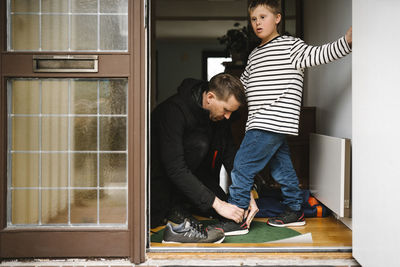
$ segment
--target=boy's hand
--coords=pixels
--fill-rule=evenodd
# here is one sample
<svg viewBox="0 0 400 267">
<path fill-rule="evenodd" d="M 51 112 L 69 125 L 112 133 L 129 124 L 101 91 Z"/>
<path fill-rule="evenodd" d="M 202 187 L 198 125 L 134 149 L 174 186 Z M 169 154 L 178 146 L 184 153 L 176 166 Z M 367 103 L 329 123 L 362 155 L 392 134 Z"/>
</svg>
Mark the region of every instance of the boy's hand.
<svg viewBox="0 0 400 267">
<path fill-rule="evenodd" d="M 218 198 L 216 196 L 212 206 L 218 214 L 224 217 L 232 220 L 236 222 L 237 223 L 243 222 L 244 210 L 234 205 L 221 200 Z"/>
<path fill-rule="evenodd" d="M 352 27 L 350 27 L 346 33 L 345 38 L 348 43 L 351 49 L 352 47 Z"/>
</svg>

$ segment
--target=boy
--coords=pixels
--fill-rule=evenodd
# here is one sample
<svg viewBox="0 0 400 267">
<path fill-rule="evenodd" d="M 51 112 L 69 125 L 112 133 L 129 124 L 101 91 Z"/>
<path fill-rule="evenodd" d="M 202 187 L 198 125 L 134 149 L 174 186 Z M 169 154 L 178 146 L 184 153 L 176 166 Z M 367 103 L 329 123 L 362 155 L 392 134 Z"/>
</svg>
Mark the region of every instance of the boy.
<svg viewBox="0 0 400 267">
<path fill-rule="evenodd" d="M 229 189 L 230 194 L 228 202 L 233 204 L 243 209 L 249 209 L 246 223 L 224 222 L 223 228 L 227 236 L 231 231 L 240 234 L 248 232 L 239 230 L 247 228 L 258 209 L 250 194 L 255 175 L 264 168 L 266 164 L 270 163 L 271 173 L 274 179 L 280 184 L 286 208 L 285 212 L 267 221 L 269 225 L 281 227 L 288 226 L 300 226 L 305 224 L 304 215 L 301 209 L 302 198 L 297 177 L 290 158 L 290 154 L 285 135 L 297 135 L 303 87 L 304 68 L 327 63 L 345 56 L 351 52 L 352 31 L 350 27 L 345 36 L 332 43 L 316 47 L 307 45 L 300 39 L 288 36 L 280 36 L 277 29 L 281 19 L 280 1 L 276 0 L 252 0 L 249 5 L 249 11 L 252 28 L 261 42 L 250 54 L 245 70 L 240 78 L 245 88 L 248 105 L 248 117 L 245 136 L 235 158 L 234 167 L 231 173 L 232 183 Z"/>
</svg>

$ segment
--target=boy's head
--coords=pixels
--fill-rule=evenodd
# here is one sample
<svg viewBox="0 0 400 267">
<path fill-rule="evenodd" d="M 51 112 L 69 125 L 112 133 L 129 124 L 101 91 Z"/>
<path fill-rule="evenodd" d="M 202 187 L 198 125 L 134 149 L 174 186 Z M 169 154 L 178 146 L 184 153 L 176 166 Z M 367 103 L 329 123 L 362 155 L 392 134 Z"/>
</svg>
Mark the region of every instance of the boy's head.
<svg viewBox="0 0 400 267">
<path fill-rule="evenodd" d="M 203 107 L 210 111 L 210 120 L 216 121 L 225 119 L 229 119 L 230 115 L 240 107 L 246 104 L 246 98 L 243 86 L 239 79 L 229 74 L 222 73 L 216 75 L 212 77 L 209 83 L 209 89 L 205 92 L 205 96 L 203 98 Z"/>
<path fill-rule="evenodd" d="M 262 40 L 262 44 L 266 43 L 272 38 L 278 35 L 278 28 L 281 21 L 281 4 L 280 0 L 252 0 L 249 4 L 248 10 L 250 18 L 251 23 L 255 34 Z"/>
</svg>

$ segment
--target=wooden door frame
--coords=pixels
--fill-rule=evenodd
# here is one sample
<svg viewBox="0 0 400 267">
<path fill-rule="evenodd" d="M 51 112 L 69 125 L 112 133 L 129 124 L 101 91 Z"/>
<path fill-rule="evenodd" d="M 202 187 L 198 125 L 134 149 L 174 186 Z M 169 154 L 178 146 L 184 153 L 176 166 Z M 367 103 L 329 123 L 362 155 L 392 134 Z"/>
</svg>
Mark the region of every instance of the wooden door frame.
<svg viewBox="0 0 400 267">
<path fill-rule="evenodd" d="M 0 176 L 0 259 L 35 258 L 100 257 L 129 257 L 133 263 L 145 262 L 145 246 L 146 220 L 145 205 L 146 185 L 145 181 L 146 147 L 146 94 L 145 79 L 146 75 L 145 32 L 145 0 L 129 0 L 128 25 L 129 36 L 128 45 L 128 53 L 97 53 L 99 57 L 99 73 L 93 74 L 63 74 L 51 75 L 47 73 L 38 74 L 33 72 L 28 62 L 32 62 L 33 54 L 67 54 L 60 53 L 7 52 L 6 37 L 6 1 L 1 1 L 0 6 L 0 86 Z M 6 79 L 14 77 L 62 77 L 89 77 L 127 77 L 129 82 L 128 89 L 128 219 L 128 229 L 82 228 L 77 229 L 59 228 L 28 228 L 6 229 L 7 221 L 7 98 Z M 72 54 L 94 54 L 92 53 L 68 53 Z"/>
</svg>

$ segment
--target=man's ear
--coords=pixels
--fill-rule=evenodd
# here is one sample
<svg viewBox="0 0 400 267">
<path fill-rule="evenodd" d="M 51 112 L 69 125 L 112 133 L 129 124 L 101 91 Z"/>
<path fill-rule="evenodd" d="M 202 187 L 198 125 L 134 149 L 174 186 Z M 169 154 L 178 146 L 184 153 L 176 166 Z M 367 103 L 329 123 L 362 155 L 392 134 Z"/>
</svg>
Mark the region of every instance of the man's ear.
<svg viewBox="0 0 400 267">
<path fill-rule="evenodd" d="M 208 91 L 206 95 L 208 105 L 209 104 L 210 104 L 211 101 L 216 99 L 216 96 L 214 92 Z"/>
</svg>

